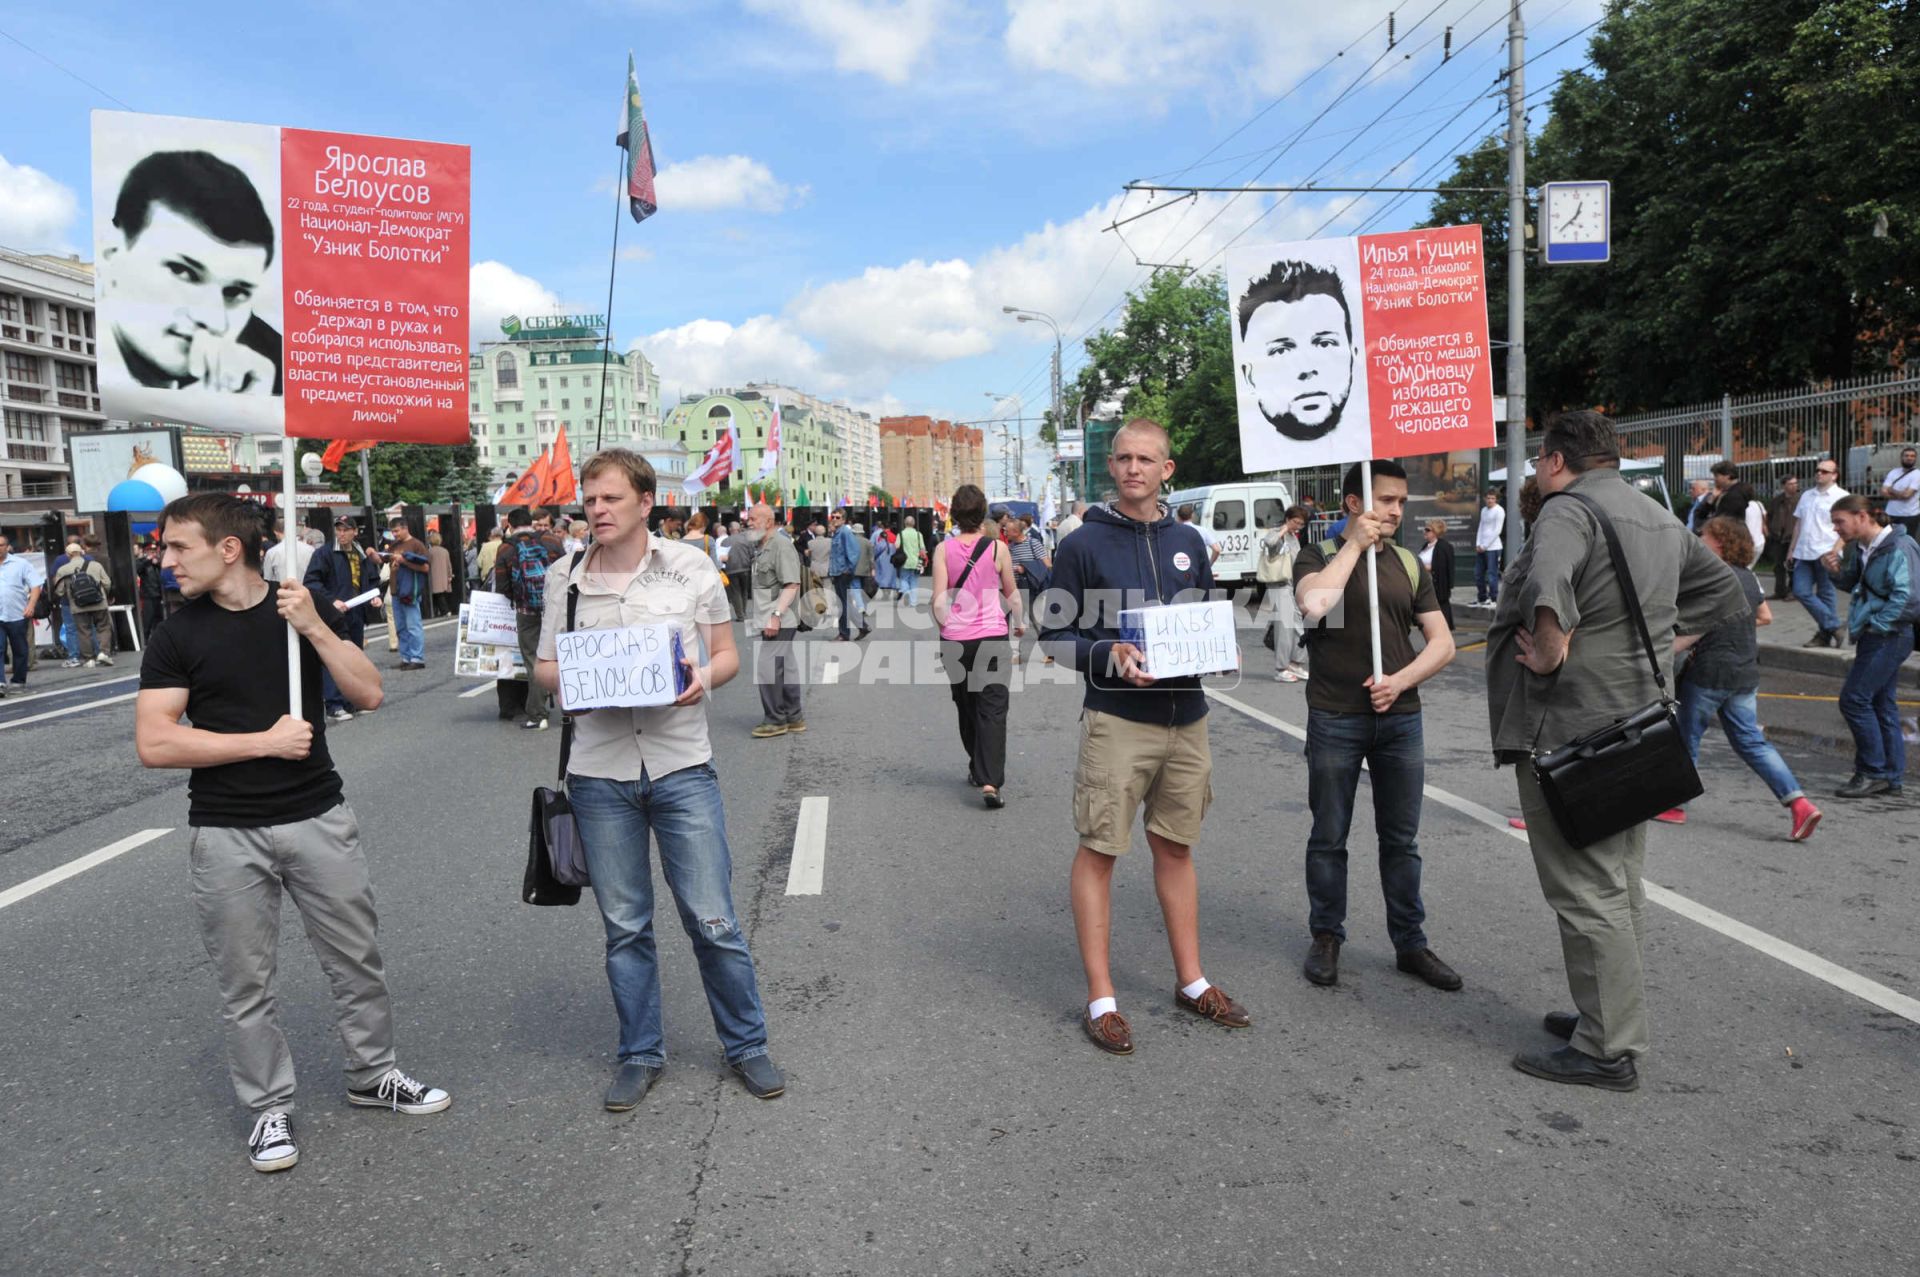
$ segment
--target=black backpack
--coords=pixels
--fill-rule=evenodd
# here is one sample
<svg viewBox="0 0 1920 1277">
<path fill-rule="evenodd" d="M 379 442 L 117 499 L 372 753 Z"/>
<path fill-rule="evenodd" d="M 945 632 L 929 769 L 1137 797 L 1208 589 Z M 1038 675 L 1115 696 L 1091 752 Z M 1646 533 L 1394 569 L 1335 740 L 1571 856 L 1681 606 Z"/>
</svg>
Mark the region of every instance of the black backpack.
<svg viewBox="0 0 1920 1277">
<path fill-rule="evenodd" d="M 76 565 L 75 569 L 68 579 L 68 598 L 75 610 L 96 610 L 107 605 L 105 593 L 99 583 L 88 571 L 89 563 L 82 561 Z"/>
</svg>

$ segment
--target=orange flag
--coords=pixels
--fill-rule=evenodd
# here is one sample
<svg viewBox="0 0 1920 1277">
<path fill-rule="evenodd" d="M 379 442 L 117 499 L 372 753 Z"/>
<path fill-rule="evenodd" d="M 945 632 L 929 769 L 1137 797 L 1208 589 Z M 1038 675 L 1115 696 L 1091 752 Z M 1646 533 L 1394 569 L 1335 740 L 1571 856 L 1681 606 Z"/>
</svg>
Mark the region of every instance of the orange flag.
<svg viewBox="0 0 1920 1277">
<path fill-rule="evenodd" d="M 549 452 L 545 454 L 548 466 L 546 484 L 538 500 L 538 504 L 555 506 L 569 504 L 577 500 L 577 485 L 565 429 L 562 425 Z"/>
<path fill-rule="evenodd" d="M 322 455 L 322 462 L 325 469 L 332 472 L 337 472 L 346 455 L 357 451 L 369 450 L 375 446 L 375 441 L 350 441 L 342 439 L 337 439 L 330 442 Z"/>
<path fill-rule="evenodd" d="M 501 506 L 526 505 L 537 504 L 550 483 L 550 458 L 548 452 L 542 452 L 513 483 L 504 497 L 497 503 Z"/>
</svg>

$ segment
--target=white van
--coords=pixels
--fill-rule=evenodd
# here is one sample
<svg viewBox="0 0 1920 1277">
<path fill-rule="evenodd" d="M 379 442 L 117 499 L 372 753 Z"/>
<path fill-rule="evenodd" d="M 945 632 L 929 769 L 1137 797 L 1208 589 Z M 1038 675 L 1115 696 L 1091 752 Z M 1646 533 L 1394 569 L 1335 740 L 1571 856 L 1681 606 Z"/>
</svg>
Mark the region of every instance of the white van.
<svg viewBox="0 0 1920 1277">
<path fill-rule="evenodd" d="M 1174 492 L 1167 499 L 1170 508 L 1177 511 L 1180 506 L 1191 503 L 1195 508 L 1195 522 L 1219 548 L 1220 553 L 1212 568 L 1215 584 L 1230 587 L 1254 585 L 1256 558 L 1263 533 L 1284 523 L 1285 511 L 1294 502 L 1285 484 L 1274 479 L 1206 485 Z"/>
</svg>

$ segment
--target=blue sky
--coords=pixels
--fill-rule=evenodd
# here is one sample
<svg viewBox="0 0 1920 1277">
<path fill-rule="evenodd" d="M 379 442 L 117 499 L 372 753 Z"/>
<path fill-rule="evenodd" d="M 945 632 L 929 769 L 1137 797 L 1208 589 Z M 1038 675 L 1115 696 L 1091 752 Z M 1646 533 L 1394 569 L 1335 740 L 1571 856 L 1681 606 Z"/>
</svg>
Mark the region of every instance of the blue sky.
<svg viewBox="0 0 1920 1277">
<path fill-rule="evenodd" d="M 1294 0 L 549 0 L 544 4 L 191 1 L 13 7 L 0 21 L 0 80 L 11 87 L 0 143 L 0 244 L 32 250 L 86 250 L 89 110 L 104 107 L 426 138 L 470 144 L 473 155 L 473 313 L 482 333 L 507 311 L 604 310 L 617 150 L 612 146 L 628 49 L 634 51 L 661 170 L 661 211 L 644 225 L 623 224 L 613 317 L 620 344 L 641 343 L 674 389 L 774 377 L 876 409 L 975 419 L 994 410 L 985 392 L 1020 394 L 1042 406 L 1049 335 L 1000 314 L 1005 303 L 1050 311 L 1074 342 L 1146 274 L 1106 224 L 1147 207 L 1144 195 L 1121 200 L 1123 182 L 1160 173 L 1211 186 L 1245 182 L 1270 161 L 1264 182 L 1407 183 L 1493 127 L 1495 75 L 1504 65 L 1505 0 L 1298 2 Z M 1149 259 L 1207 262 L 1237 233 L 1254 242 L 1301 238 L 1323 226 L 1352 196 L 1207 196 L 1126 227 L 1129 243 Z M 1599 17 L 1601 0 L 1530 0 L 1528 89 L 1585 60 L 1586 37 L 1543 51 Z M 1365 196 L 1324 233 L 1400 229 L 1425 215 L 1425 196 L 1387 210 L 1384 196 Z M 1452 26 L 1454 58 L 1441 64 L 1442 31 Z M 1386 52 L 1390 9 L 1399 45 Z"/>
</svg>

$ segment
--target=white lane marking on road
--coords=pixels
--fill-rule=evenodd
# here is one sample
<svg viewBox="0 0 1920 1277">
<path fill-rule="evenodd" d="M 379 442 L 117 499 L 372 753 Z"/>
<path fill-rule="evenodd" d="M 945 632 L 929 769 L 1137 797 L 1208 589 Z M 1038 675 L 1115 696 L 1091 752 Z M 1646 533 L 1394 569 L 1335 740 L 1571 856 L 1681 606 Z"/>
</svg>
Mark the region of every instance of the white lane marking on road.
<svg viewBox="0 0 1920 1277">
<path fill-rule="evenodd" d="M 829 799 L 824 796 L 803 797 L 796 825 L 786 895 L 817 895 L 822 894 L 828 820 Z"/>
<path fill-rule="evenodd" d="M 76 875 L 172 832 L 172 828 L 153 828 L 137 832 L 0 893 L 1 910 Z"/>
<path fill-rule="evenodd" d="M 42 698 L 61 695 L 71 692 L 85 692 L 136 680 L 141 676 L 137 672 L 115 677 L 51 687 L 39 686 L 33 694 L 36 698 Z"/>
<path fill-rule="evenodd" d="M 1647 899 L 1726 937 L 1761 952 L 1856 997 L 1920 1024 L 1920 1001 L 1646 879 L 1642 880 Z M 1501 833 L 1526 843 L 1526 831 L 1513 829 L 1504 815 L 1473 801 L 1430 784 L 1424 787 L 1425 795 Z M 1208 688 L 1207 695 L 1233 709 L 1297 739 L 1305 740 L 1304 730 L 1224 694 Z"/>
<path fill-rule="evenodd" d="M 820 682 L 824 685 L 832 685 L 837 684 L 840 672 L 840 666 L 838 660 L 829 656 L 823 663 Z"/>
<path fill-rule="evenodd" d="M 131 700 L 138 696 L 136 691 L 58 709 L 7 721 L 0 724 L 1 731 Z"/>
<path fill-rule="evenodd" d="M 469 690 L 459 694 L 459 698 L 465 699 L 478 696 L 495 687 L 497 680 L 488 680 Z"/>
</svg>

